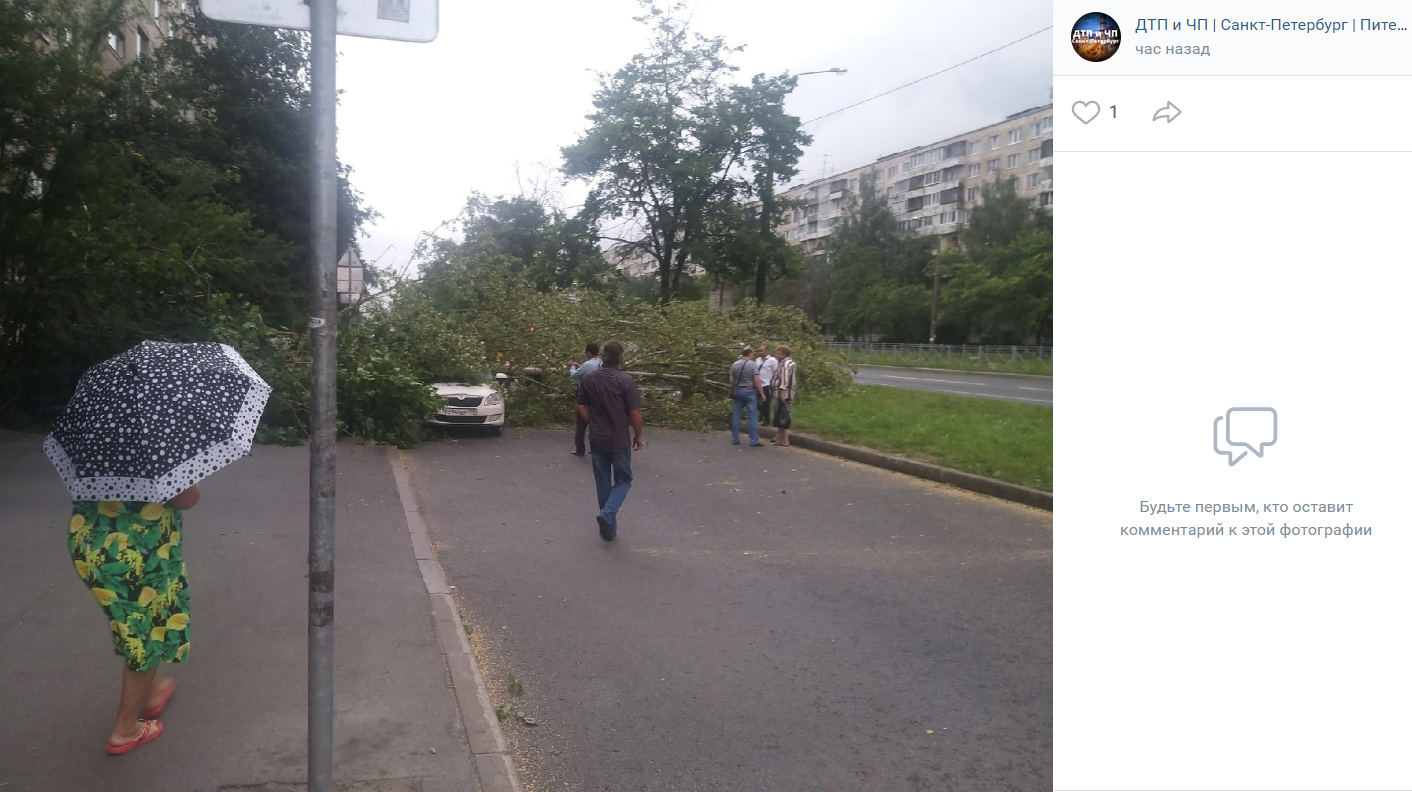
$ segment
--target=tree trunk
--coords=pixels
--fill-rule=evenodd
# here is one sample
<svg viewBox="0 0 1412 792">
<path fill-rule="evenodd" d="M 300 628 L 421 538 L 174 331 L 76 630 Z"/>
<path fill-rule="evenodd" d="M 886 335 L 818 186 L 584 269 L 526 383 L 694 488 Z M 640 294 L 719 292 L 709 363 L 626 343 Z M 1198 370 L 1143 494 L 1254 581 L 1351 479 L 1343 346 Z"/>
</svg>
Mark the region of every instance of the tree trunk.
<svg viewBox="0 0 1412 792">
<path fill-rule="evenodd" d="M 760 243 L 755 276 L 755 297 L 758 303 L 763 304 L 765 300 L 768 271 L 770 260 L 770 247 L 768 243 L 769 237 L 773 233 L 772 222 L 775 204 L 775 198 L 773 190 L 773 173 L 769 171 L 771 167 L 768 158 L 766 164 L 767 171 L 763 176 L 761 191 L 760 224 Z"/>
<path fill-rule="evenodd" d="M 673 252 L 672 246 L 669 242 L 661 250 L 662 257 L 659 261 L 659 303 L 666 305 L 670 300 L 673 286 L 672 267 Z"/>
</svg>

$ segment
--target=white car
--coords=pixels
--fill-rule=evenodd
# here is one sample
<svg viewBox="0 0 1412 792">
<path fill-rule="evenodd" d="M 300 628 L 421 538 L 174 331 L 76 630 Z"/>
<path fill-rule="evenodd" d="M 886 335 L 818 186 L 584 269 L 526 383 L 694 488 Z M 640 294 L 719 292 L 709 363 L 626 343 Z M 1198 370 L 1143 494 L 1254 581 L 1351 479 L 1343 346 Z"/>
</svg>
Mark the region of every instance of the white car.
<svg viewBox="0 0 1412 792">
<path fill-rule="evenodd" d="M 443 426 L 481 426 L 489 428 L 498 436 L 505 422 L 505 412 L 504 397 L 500 389 L 509 381 L 504 373 L 495 374 L 495 385 L 479 385 L 453 382 L 433 383 L 432 387 L 446 402 L 427 423 Z"/>
</svg>

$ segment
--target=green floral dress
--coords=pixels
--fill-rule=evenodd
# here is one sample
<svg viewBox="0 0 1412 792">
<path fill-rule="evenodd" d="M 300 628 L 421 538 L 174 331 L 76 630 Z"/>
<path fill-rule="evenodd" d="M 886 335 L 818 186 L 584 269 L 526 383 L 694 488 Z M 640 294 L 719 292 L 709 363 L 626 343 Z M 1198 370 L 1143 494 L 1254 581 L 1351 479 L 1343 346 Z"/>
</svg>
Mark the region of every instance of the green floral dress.
<svg viewBox="0 0 1412 792">
<path fill-rule="evenodd" d="M 108 617 L 116 652 L 125 658 L 129 668 L 137 672 L 156 668 L 159 664 L 183 662 L 189 651 L 189 599 L 181 546 L 182 512 L 161 503 L 105 501 L 75 501 L 69 528 L 69 546 L 76 570 Z"/>
</svg>

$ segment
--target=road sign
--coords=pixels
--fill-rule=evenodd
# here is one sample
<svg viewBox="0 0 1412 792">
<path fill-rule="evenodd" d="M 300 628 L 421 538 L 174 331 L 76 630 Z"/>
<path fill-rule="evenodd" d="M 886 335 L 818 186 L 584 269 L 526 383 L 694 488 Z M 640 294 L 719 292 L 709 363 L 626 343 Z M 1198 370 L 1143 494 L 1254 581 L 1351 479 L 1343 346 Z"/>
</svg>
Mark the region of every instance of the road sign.
<svg viewBox="0 0 1412 792">
<path fill-rule="evenodd" d="M 425 43 L 435 39 L 438 32 L 438 0 L 338 0 L 336 26 L 337 34 Z M 199 0 L 201 11 L 210 18 L 222 21 L 306 30 L 310 30 L 310 8 L 306 0 Z"/>
</svg>

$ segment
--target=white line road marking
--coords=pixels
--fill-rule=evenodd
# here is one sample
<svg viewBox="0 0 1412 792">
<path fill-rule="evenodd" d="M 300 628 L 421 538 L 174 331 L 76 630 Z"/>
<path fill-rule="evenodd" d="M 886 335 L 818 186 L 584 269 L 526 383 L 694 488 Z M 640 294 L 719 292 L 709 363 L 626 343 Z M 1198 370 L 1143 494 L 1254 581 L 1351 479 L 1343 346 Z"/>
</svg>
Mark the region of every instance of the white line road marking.
<svg viewBox="0 0 1412 792">
<path fill-rule="evenodd" d="M 1052 389 L 1038 388 L 1034 388 L 1022 386 L 1019 386 L 1018 389 L 1021 390 L 1033 391 L 1050 392 L 1052 393 Z"/>
<path fill-rule="evenodd" d="M 971 381 L 956 381 L 923 377 L 912 377 L 893 375 L 878 375 L 885 378 L 923 381 L 947 384 L 970 385 L 980 387 L 1002 387 L 995 384 Z"/>
</svg>

